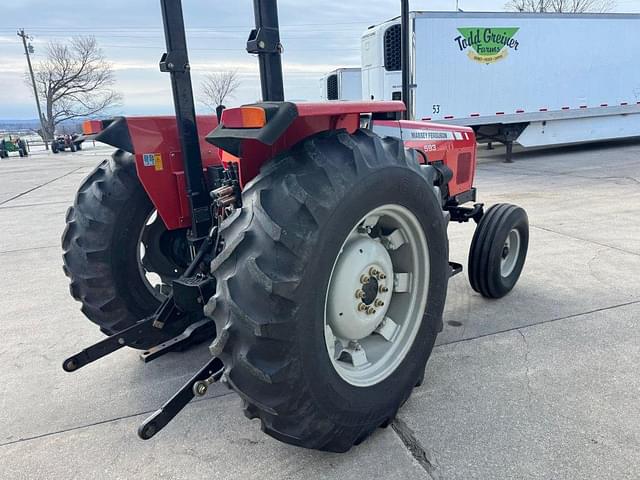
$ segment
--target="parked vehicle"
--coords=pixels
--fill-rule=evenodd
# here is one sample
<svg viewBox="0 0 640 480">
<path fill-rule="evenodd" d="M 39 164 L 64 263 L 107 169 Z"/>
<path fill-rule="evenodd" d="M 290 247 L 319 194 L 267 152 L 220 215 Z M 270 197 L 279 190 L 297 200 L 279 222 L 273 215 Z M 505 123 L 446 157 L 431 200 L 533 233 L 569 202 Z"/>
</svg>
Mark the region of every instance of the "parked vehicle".
<svg viewBox="0 0 640 480">
<path fill-rule="evenodd" d="M 119 149 L 85 179 L 68 214 L 62 241 L 65 273 L 71 281 L 70 290 L 84 312 L 108 337 L 65 360 L 62 367 L 70 373 L 125 346 L 140 349 L 145 362 L 201 339 L 211 339 L 211 358 L 174 396 L 140 426 L 138 433 L 143 440 L 155 436 L 195 396 L 204 395 L 211 384 L 221 380 L 242 397 L 246 416 L 259 419 L 264 432 L 281 441 L 308 448 L 344 452 L 390 421 L 424 376 L 426 362 L 443 327 L 442 315 L 450 277 L 462 271 L 462 265 L 449 261 L 448 226 L 450 222 L 477 222 L 469 257 L 470 285 L 485 298 L 501 298 L 513 289 L 523 269 L 528 245 L 528 219 L 523 208 L 502 203 L 487 209 L 475 200 L 476 140 L 472 128 L 413 121 L 410 107 L 398 101 L 295 103 L 285 101 L 276 0 L 254 0 L 256 27 L 250 35 L 246 49 L 259 58 L 263 102 L 224 110 L 220 117 L 195 115 L 181 3 L 177 0 L 161 0 L 168 52 L 161 59 L 161 70 L 170 73 L 177 117 L 129 117 L 90 123 L 83 132 Z M 408 0 L 402 0 L 404 34 L 408 35 Z"/>
<path fill-rule="evenodd" d="M 18 152 L 19 156 L 22 157 L 28 156 L 28 149 L 25 141 L 18 137 L 13 141 L 10 136 L 8 140 L 4 138 L 0 141 L 0 158 L 8 158 L 11 152 Z"/>
<path fill-rule="evenodd" d="M 453 125 L 471 126 L 476 133 L 479 142 L 501 142 L 507 145 L 509 160 L 513 143 L 532 147 L 616 139 L 640 135 L 640 70 L 637 66 L 636 52 L 640 50 L 640 15 L 616 14 L 583 14 L 412 12 L 410 24 L 412 40 L 410 82 L 416 86 L 410 93 L 409 101 L 415 108 L 417 118 Z M 362 38 L 362 70 L 364 99 L 388 100 L 401 98 L 401 58 L 400 19 L 396 18 L 367 29 Z M 585 38 L 598 40 L 585 42 Z"/>
<path fill-rule="evenodd" d="M 362 100 L 362 80 L 360 68 L 340 68 L 329 73 L 321 78 L 320 82 L 321 100 Z"/>
<path fill-rule="evenodd" d="M 82 141 L 77 134 L 70 135 L 60 135 L 55 138 L 51 143 L 51 147 L 52 153 L 56 154 L 67 149 L 71 152 L 75 152 L 80 149 L 81 151 Z"/>
</svg>

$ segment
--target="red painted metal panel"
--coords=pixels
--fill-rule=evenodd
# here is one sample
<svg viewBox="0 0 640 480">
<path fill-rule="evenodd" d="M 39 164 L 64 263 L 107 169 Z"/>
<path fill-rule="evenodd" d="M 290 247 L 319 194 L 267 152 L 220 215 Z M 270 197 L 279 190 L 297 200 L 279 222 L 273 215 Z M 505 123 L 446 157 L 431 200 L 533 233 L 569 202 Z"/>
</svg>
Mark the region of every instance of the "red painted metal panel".
<svg viewBox="0 0 640 480">
<path fill-rule="evenodd" d="M 360 125 L 360 112 L 334 115 L 326 114 L 311 115 L 307 111 L 307 115 L 297 117 L 292 124 L 285 132 L 271 147 L 254 140 L 245 140 L 242 145 L 242 154 L 240 159 L 235 160 L 239 165 L 241 185 L 244 186 L 258 174 L 263 164 L 280 153 L 288 150 L 301 141 L 319 132 L 340 129 L 345 129 L 350 133 L 354 133 Z"/>
<path fill-rule="evenodd" d="M 183 161 L 178 137 L 175 117 L 131 117 L 126 119 L 135 155 L 137 173 L 144 187 L 168 229 L 187 228 L 191 223 L 184 175 Z M 238 163 L 242 186 L 257 176 L 262 165 L 272 158 L 289 149 L 304 139 L 319 132 L 340 129 L 353 133 L 359 127 L 361 113 L 396 112 L 404 111 L 405 107 L 401 101 L 386 102 L 341 102 L 301 103 L 296 105 L 298 115 L 290 126 L 274 144 L 269 146 L 254 140 L 243 140 L 240 158 L 225 155 L 225 163 Z M 204 167 L 221 164 L 221 151 L 205 141 L 205 136 L 217 126 L 216 116 L 198 116 L 197 121 Z"/>
<path fill-rule="evenodd" d="M 453 177 L 449 184 L 449 191 L 451 195 L 456 195 L 470 190 L 473 185 L 476 166 L 476 139 L 475 134 L 471 128 L 426 122 L 406 121 L 374 121 L 374 132 L 377 126 L 386 127 L 391 130 L 382 130 L 383 134 L 397 136 L 403 138 L 406 147 L 415 149 L 423 153 L 429 162 L 443 161 L 454 173 Z M 391 129 L 398 130 L 395 135 Z"/>
<path fill-rule="evenodd" d="M 127 117 L 127 123 L 131 139 L 135 152 L 136 169 L 142 184 L 168 229 L 186 228 L 192 224 L 187 200 L 182 157 L 175 116 L 159 117 Z M 219 149 L 205 142 L 204 136 L 217 126 L 216 116 L 198 116 L 197 121 L 203 163 L 204 167 L 220 164 Z"/>
</svg>

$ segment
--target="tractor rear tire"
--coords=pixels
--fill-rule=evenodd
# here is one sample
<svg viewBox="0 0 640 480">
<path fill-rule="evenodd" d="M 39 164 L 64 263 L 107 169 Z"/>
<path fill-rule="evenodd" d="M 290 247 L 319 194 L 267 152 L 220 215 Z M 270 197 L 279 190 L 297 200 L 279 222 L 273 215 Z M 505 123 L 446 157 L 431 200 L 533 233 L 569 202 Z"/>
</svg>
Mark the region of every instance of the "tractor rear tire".
<svg viewBox="0 0 640 480">
<path fill-rule="evenodd" d="M 64 272 L 70 280 L 70 292 L 74 299 L 82 303 L 81 309 L 88 319 L 98 325 L 103 333 L 111 335 L 129 327 L 144 318 L 154 313 L 161 301 L 150 289 L 141 273 L 138 259 L 139 235 L 153 211 L 154 207 L 138 179 L 133 158 L 130 154 L 118 150 L 111 158 L 103 161 L 81 184 L 73 206 L 68 209 L 66 219 L 67 225 L 62 237 Z M 147 349 L 148 345 L 141 344 L 139 348 Z"/>
<path fill-rule="evenodd" d="M 529 227 L 527 213 L 522 208 L 509 204 L 498 204 L 491 207 L 482 218 L 475 231 L 470 249 L 468 268 L 470 284 L 475 291 L 487 298 L 497 299 L 505 296 L 514 288 L 520 276 L 524 266 L 528 249 L 529 233 Z"/>
<path fill-rule="evenodd" d="M 216 322 L 218 337 L 211 346 L 212 353 L 221 358 L 226 366 L 223 381 L 243 398 L 245 416 L 260 419 L 264 432 L 281 441 L 302 447 L 342 453 L 362 441 L 378 427 L 388 425 L 424 375 L 425 366 L 441 326 L 449 275 L 446 224 L 429 169 L 420 166 L 397 138 L 381 138 L 366 129 L 351 135 L 344 131 L 325 132 L 312 137 L 268 163 L 243 192 L 243 208 L 222 225 L 226 247 L 211 264 L 218 283 L 217 291 L 204 310 Z M 396 305 L 418 305 L 405 318 L 394 309 L 397 337 L 407 339 L 396 359 L 391 351 L 379 361 L 369 357 L 371 366 L 380 365 L 380 376 L 366 366 L 358 367 L 351 356 L 336 358 L 338 345 L 327 336 L 327 312 L 334 272 L 352 234 L 362 235 L 368 246 L 374 240 L 383 246 L 382 235 L 389 235 L 389 224 L 376 224 L 375 213 L 385 208 L 404 213 L 413 220 L 413 231 L 422 241 L 422 251 L 409 242 L 390 256 L 419 251 L 426 252 L 418 263 L 413 287 L 396 295 L 403 295 Z M 386 346 L 377 329 L 361 342 L 370 340 Z M 401 336 L 408 328 L 413 324 L 413 336 Z M 396 276 L 386 279 L 393 292 Z M 343 318 L 357 318 L 350 309 Z M 389 300 L 387 308 L 392 312 L 395 300 Z M 375 292 L 384 290 L 385 286 L 376 284 Z M 348 302 L 358 300 L 349 292 Z M 350 275 L 350 261 L 345 271 Z M 363 378 L 356 378 L 360 368 Z"/>
</svg>

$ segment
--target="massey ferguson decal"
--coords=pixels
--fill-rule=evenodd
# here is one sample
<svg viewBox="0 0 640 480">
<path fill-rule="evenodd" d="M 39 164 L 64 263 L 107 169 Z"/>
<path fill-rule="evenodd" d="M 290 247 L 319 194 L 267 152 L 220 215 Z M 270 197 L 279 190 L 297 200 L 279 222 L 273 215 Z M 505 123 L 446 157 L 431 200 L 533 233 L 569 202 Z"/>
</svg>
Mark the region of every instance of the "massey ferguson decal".
<svg viewBox="0 0 640 480">
<path fill-rule="evenodd" d="M 518 27 L 496 27 L 492 28 L 482 27 L 468 27 L 464 28 L 458 28 L 459 35 L 454 40 L 461 52 L 468 51 L 468 57 L 472 60 L 480 63 L 489 64 L 497 62 L 506 58 L 510 50 L 517 51 L 520 45 L 519 41 L 514 38 L 519 29 Z"/>
<path fill-rule="evenodd" d="M 440 130 L 410 129 L 405 128 L 401 130 L 400 128 L 378 125 L 374 123 L 373 131 L 380 136 L 392 136 L 407 141 L 420 141 L 429 140 L 434 142 L 452 140 L 463 140 L 462 134 L 456 132 Z"/>
</svg>

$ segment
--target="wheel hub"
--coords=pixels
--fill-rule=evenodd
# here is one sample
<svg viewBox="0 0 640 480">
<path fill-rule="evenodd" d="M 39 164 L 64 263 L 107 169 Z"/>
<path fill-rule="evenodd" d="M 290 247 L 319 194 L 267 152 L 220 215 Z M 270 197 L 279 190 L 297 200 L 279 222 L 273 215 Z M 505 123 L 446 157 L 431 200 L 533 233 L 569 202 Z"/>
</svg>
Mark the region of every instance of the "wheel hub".
<svg viewBox="0 0 640 480">
<path fill-rule="evenodd" d="M 372 304 L 376 299 L 378 295 L 379 287 L 379 283 L 376 277 L 370 277 L 366 284 L 362 284 L 362 291 L 364 292 L 364 296 L 362 298 L 362 303 L 368 306 Z"/>
<path fill-rule="evenodd" d="M 521 241 L 519 232 L 517 229 L 513 229 L 508 233 L 502 252 L 500 268 L 502 277 L 508 277 L 514 270 L 518 259 Z"/>
<path fill-rule="evenodd" d="M 336 265 L 330 287 L 327 309 L 328 322 L 335 335 L 348 340 L 356 341 L 370 335 L 383 320 L 392 294 L 391 290 L 387 285 L 387 278 L 393 278 L 393 265 L 388 252 L 378 241 L 363 235 L 349 241 L 345 246 Z"/>
<path fill-rule="evenodd" d="M 324 334 L 328 355 L 337 373 L 349 384 L 362 387 L 376 384 L 391 375 L 404 359 L 411 347 L 420 327 L 427 298 L 429 271 L 429 259 L 428 246 L 423 228 L 414 213 L 400 205 L 388 204 L 372 210 L 357 223 L 346 238 L 335 260 L 325 297 Z"/>
</svg>

